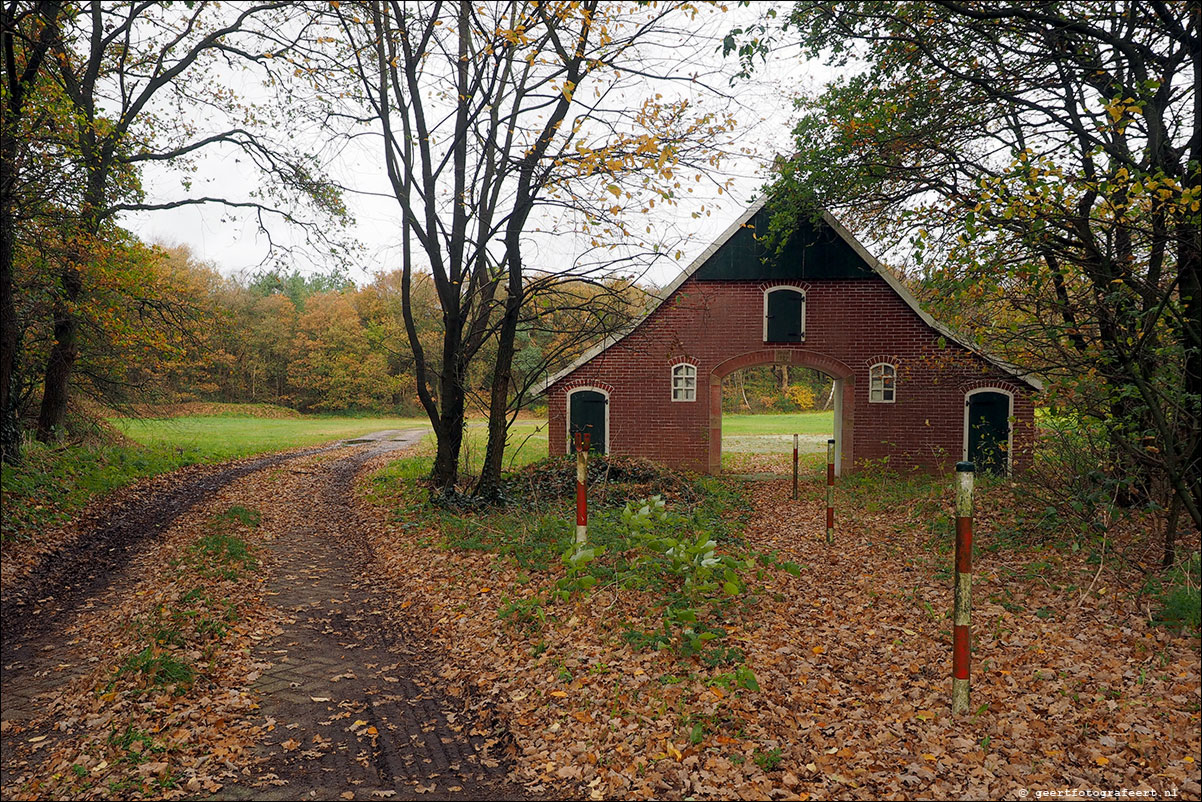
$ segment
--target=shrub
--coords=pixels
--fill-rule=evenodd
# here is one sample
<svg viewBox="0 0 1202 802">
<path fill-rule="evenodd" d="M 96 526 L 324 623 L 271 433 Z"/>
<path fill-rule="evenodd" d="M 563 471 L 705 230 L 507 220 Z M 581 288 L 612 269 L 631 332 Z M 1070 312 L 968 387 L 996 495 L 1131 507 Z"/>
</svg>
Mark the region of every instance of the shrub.
<svg viewBox="0 0 1202 802">
<path fill-rule="evenodd" d="M 1202 626 L 1202 595 L 1199 590 L 1202 579 L 1202 553 L 1195 552 L 1168 572 L 1163 578 L 1152 583 L 1149 590 L 1159 603 L 1159 608 L 1153 616 L 1153 622 L 1159 625 L 1184 631 L 1191 630 L 1197 632 Z"/>
<path fill-rule="evenodd" d="M 811 388 L 799 385 L 790 385 L 786 391 L 786 396 L 793 406 L 799 411 L 805 411 L 813 409 L 815 400 L 814 392 Z"/>
</svg>

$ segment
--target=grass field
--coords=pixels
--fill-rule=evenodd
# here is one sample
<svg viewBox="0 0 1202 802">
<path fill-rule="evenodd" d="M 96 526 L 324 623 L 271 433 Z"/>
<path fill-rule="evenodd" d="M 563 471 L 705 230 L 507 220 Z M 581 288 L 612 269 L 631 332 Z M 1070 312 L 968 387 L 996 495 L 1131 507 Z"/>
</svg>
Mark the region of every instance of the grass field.
<svg viewBox="0 0 1202 802">
<path fill-rule="evenodd" d="M 241 416 L 233 409 L 222 409 L 220 413 L 158 418 L 112 418 L 108 422 L 138 446 L 105 443 L 63 447 L 30 443 L 25 450 L 25 464 L 18 468 L 3 466 L 2 484 L 6 513 L 0 529 L 3 540 L 24 536 L 68 519 L 91 499 L 109 493 L 136 480 L 192 464 L 214 462 L 342 440 L 385 429 L 430 429 L 425 418 L 376 418 L 331 415 L 283 417 Z M 791 449 L 791 434 L 800 433 L 811 450 L 821 450 L 833 424 L 833 414 L 829 412 L 776 415 L 725 415 L 723 420 L 725 453 L 771 453 Z M 519 467 L 547 456 L 546 420 L 521 419 L 512 426 L 505 459 L 506 469 Z M 478 474 L 483 459 L 487 437 L 484 420 L 469 420 L 461 463 L 464 474 Z M 423 453 L 433 455 L 433 436 L 428 434 L 421 447 Z"/>
<path fill-rule="evenodd" d="M 165 447 L 194 454 L 194 461 L 216 461 L 352 438 L 383 429 L 430 429 L 425 418 L 374 418 L 334 416 L 287 418 L 253 418 L 224 415 L 165 418 L 114 418 L 109 421 L 126 436 L 147 447 Z M 820 437 L 822 444 L 833 430 L 833 412 L 827 411 L 773 415 L 724 415 L 723 420 L 724 451 L 759 453 L 777 448 L 795 433 Z M 513 425 L 506 457 L 507 466 L 519 466 L 547 456 L 546 421 L 522 419 Z M 464 453 L 466 473 L 477 470 L 482 460 L 486 441 L 485 420 L 469 420 Z"/>
<path fill-rule="evenodd" d="M 781 414 L 725 414 L 722 421 L 722 449 L 724 455 L 739 454 L 763 454 L 792 452 L 792 434 L 800 434 L 799 445 L 801 454 L 825 452 L 827 439 L 833 436 L 834 416 L 833 411 Z M 724 459 L 724 466 L 729 461 Z"/>
<path fill-rule="evenodd" d="M 367 418 L 345 417 L 259 418 L 222 416 L 192 416 L 160 419 L 150 418 L 137 419 L 123 418 L 110 419 L 110 423 L 128 437 L 149 448 L 164 446 L 197 454 L 202 461 L 220 461 L 266 452 L 284 450 L 354 437 L 385 429 L 429 428 L 428 420 L 416 418 Z"/>
<path fill-rule="evenodd" d="M 327 416 L 275 419 L 245 418 L 222 416 L 192 416 L 163 419 L 111 419 L 111 423 L 127 436 L 141 444 L 153 448 L 166 447 L 195 454 L 203 461 L 216 461 L 358 437 L 371 432 L 389 429 L 431 429 L 425 418 L 374 418 Z M 546 421 L 522 419 L 511 427 L 506 457 L 506 467 L 522 465 L 547 456 Z M 486 422 L 470 419 L 464 445 L 463 470 L 468 473 L 477 472 L 482 462 L 487 440 Z M 423 446 L 433 450 L 433 434 L 429 433 Z"/>
<path fill-rule="evenodd" d="M 108 422 L 137 445 L 93 441 L 68 447 L 30 442 L 24 448 L 22 466 L 4 465 L 0 477 L 5 514 L 0 522 L 0 540 L 27 539 L 44 529 L 66 522 L 92 499 L 103 496 L 140 479 L 193 464 L 220 462 L 243 457 L 349 439 L 384 429 L 431 429 L 426 418 L 377 418 L 328 415 L 297 417 L 256 417 L 252 408 L 243 417 L 228 409 L 216 414 L 155 418 L 111 418 Z M 505 461 L 507 470 L 547 456 L 546 421 L 522 419 L 512 426 Z M 488 438 L 484 420 L 471 420 L 468 425 L 461 464 L 464 474 L 478 474 Z M 423 440 L 420 453 L 434 454 L 432 432 Z"/>
<path fill-rule="evenodd" d="M 833 431 L 834 421 L 834 411 L 811 412 L 780 414 L 725 414 L 722 420 L 723 436 L 791 435 L 795 433 L 805 435 L 829 435 Z"/>
<path fill-rule="evenodd" d="M 507 443 L 505 457 L 505 470 L 522 466 L 546 458 L 548 454 L 547 424 L 545 420 L 523 420 L 517 421 L 511 426 Z M 486 422 L 482 420 L 469 421 L 461 459 L 461 471 L 473 475 L 478 474 L 483 461 L 487 440 Z M 425 445 L 433 454 L 433 445 L 434 439 L 432 433 L 427 436 Z"/>
</svg>

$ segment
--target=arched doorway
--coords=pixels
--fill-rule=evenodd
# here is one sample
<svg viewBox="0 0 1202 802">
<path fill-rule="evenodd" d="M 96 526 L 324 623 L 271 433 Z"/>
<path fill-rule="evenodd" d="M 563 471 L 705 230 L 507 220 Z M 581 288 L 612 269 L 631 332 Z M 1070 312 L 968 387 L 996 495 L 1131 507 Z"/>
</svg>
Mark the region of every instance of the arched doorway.
<svg viewBox="0 0 1202 802">
<path fill-rule="evenodd" d="M 763 349 L 742 354 L 719 363 L 710 374 L 709 447 L 709 473 L 721 472 L 722 450 L 722 382 L 725 377 L 738 370 L 763 365 L 788 365 L 813 369 L 826 374 L 834 380 L 834 427 L 836 474 L 842 476 L 843 466 L 853 464 L 853 440 L 854 380 L 852 371 L 839 361 L 815 352 L 798 349 Z"/>
</svg>

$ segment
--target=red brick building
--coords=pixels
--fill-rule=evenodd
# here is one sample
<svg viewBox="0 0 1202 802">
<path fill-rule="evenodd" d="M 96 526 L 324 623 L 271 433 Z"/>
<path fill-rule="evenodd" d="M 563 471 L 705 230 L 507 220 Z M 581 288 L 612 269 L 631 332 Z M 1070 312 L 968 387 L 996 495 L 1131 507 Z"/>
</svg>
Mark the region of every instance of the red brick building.
<svg viewBox="0 0 1202 802">
<path fill-rule="evenodd" d="M 595 448 L 612 454 L 647 457 L 672 466 L 713 473 L 721 469 L 722 379 L 733 371 L 757 365 L 777 363 L 817 369 L 835 379 L 835 433 L 838 470 L 888 458 L 891 468 L 936 470 L 968 458 L 998 472 L 1022 466 L 1033 440 L 1033 392 L 1040 388 L 1036 380 L 967 346 L 920 309 L 912 295 L 828 214 L 821 223 L 801 225 L 779 253 L 770 253 L 762 241 L 769 220 L 761 202 L 751 207 L 665 290 L 658 305 L 627 330 L 607 340 L 547 382 L 550 454 L 566 454 L 572 431 L 590 431 Z"/>
</svg>

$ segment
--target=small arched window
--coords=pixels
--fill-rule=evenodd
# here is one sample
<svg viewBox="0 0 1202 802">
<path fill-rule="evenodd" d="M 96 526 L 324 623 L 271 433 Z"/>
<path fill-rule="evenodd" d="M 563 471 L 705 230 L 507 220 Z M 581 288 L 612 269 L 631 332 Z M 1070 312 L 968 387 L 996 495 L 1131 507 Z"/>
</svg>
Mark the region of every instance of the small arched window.
<svg viewBox="0 0 1202 802">
<path fill-rule="evenodd" d="M 869 386 L 869 402 L 874 403 L 894 403 L 896 396 L 896 369 L 894 365 L 886 363 L 879 363 L 870 367 Z"/>
<path fill-rule="evenodd" d="M 697 376 L 697 367 L 687 363 L 681 363 L 672 367 L 672 401 L 678 401 L 691 402 L 696 400 Z"/>
<path fill-rule="evenodd" d="M 764 311 L 764 343 L 802 343 L 805 338 L 805 305 L 806 297 L 804 292 L 794 287 L 773 287 L 765 290 Z"/>
</svg>

